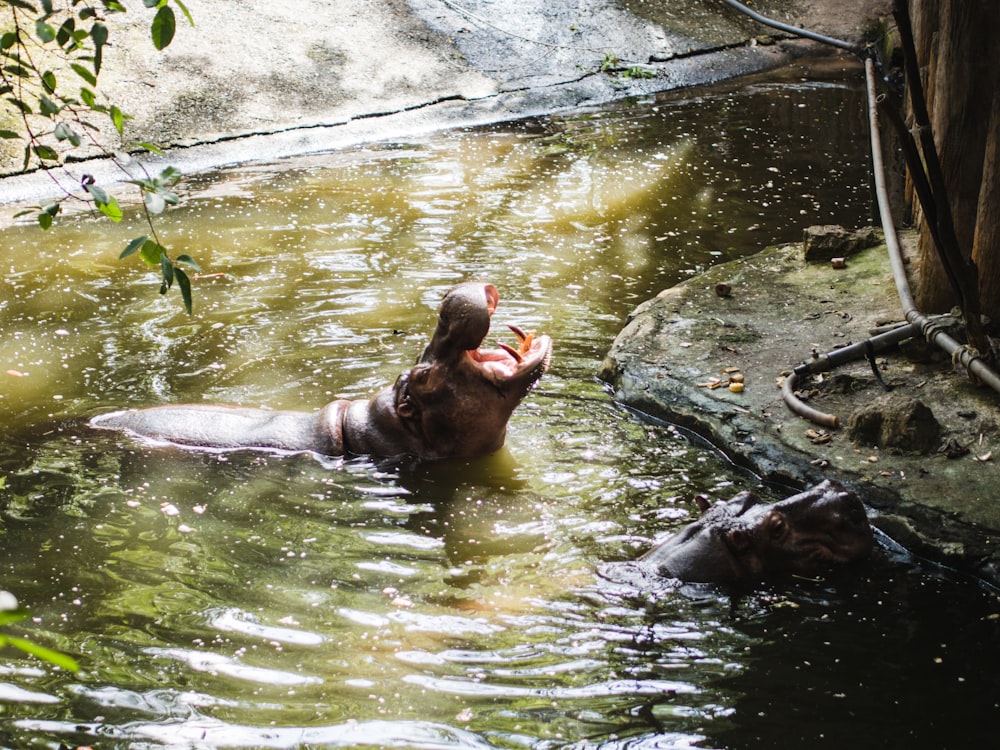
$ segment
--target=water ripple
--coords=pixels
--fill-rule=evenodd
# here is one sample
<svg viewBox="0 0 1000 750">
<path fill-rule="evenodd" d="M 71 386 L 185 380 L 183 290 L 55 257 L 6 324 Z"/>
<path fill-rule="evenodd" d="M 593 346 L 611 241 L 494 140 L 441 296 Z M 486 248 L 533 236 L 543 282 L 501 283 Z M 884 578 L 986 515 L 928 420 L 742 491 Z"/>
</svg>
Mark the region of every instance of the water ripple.
<svg viewBox="0 0 1000 750">
<path fill-rule="evenodd" d="M 234 608 L 220 608 L 207 612 L 206 617 L 210 625 L 216 629 L 225 632 L 233 632 L 257 637 L 269 641 L 276 641 L 295 645 L 314 646 L 321 645 L 325 640 L 323 636 L 311 632 L 282 627 L 263 625 L 250 613 Z"/>
<path fill-rule="evenodd" d="M 402 677 L 404 682 L 429 690 L 454 695 L 465 695 L 494 698 L 498 697 L 511 698 L 533 697 L 555 700 L 576 700 L 623 695 L 634 696 L 644 695 L 691 694 L 700 692 L 695 686 L 685 682 L 660 680 L 617 680 L 590 684 L 577 687 L 522 687 L 510 685 L 487 684 L 473 679 L 449 678 L 439 678 L 426 675 L 413 674 Z"/>
<path fill-rule="evenodd" d="M 117 726 L 98 723 L 85 723 L 58 721 L 22 720 L 13 723 L 20 730 L 72 736 L 81 739 L 92 738 L 107 742 L 153 742 L 157 748 L 223 748 L 248 747 L 272 749 L 310 747 L 401 747 L 481 750 L 494 747 L 473 733 L 438 723 L 417 721 L 351 721 L 333 725 L 313 727 L 258 727 L 226 723 L 215 719 L 201 718 L 184 722 L 133 723 Z"/>
<path fill-rule="evenodd" d="M 170 659 L 184 662 L 197 671 L 222 675 L 245 681 L 263 684 L 283 686 L 318 684 L 324 682 L 320 678 L 278 670 L 244 665 L 228 657 L 209 652 L 193 651 L 188 649 L 151 647 L 143 650 L 147 654 L 154 657 Z"/>
</svg>

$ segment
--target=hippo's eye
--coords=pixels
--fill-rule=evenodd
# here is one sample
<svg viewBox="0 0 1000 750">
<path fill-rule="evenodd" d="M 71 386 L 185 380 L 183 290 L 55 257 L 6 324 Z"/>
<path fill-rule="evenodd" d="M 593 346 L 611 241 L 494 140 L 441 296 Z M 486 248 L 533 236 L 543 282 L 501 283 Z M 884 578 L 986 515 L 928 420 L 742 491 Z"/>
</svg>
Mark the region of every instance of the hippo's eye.
<svg viewBox="0 0 1000 750">
<path fill-rule="evenodd" d="M 410 370 L 408 379 L 410 384 L 415 385 L 421 385 L 427 382 L 430 373 L 431 367 L 427 365 L 417 365 Z"/>
<path fill-rule="evenodd" d="M 768 518 L 768 531 L 772 537 L 778 537 L 784 534 L 786 529 L 786 523 L 781 514 L 772 512 Z"/>
</svg>

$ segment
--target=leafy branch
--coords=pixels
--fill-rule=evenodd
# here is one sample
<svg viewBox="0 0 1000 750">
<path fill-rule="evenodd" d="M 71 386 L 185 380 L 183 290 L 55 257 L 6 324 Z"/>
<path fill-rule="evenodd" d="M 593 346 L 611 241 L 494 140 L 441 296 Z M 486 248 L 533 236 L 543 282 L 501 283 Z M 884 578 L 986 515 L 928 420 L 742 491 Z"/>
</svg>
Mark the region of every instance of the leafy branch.
<svg viewBox="0 0 1000 750">
<path fill-rule="evenodd" d="M 79 665 L 74 659 L 60 652 L 39 645 L 27 639 L 0 633 L 0 647 L 11 646 L 51 664 L 59 667 L 75 674 L 79 671 Z M 0 627 L 4 627 L 23 620 L 29 616 L 29 612 L 19 607 L 13 595 L 5 591 L 0 591 Z"/>
<path fill-rule="evenodd" d="M 130 241 L 120 256 L 124 258 L 137 252 L 148 265 L 160 268 L 162 294 L 177 282 L 187 313 L 193 312 L 190 279 L 180 266 L 200 270 L 189 254 L 172 259 L 156 235 L 154 217 L 180 201 L 173 189 L 182 175 L 169 166 L 155 178 L 142 169 L 143 177 L 135 177 L 128 167 L 132 157 L 109 150 L 100 140 L 101 128 L 90 119 L 96 114 L 107 118 L 121 140 L 129 115 L 98 97 L 98 81 L 109 40 L 107 17 L 127 10 L 118 0 L 63 0 L 58 8 L 52 0 L 3 0 L 9 15 L 7 29 L 0 37 L 0 99 L 14 128 L 0 127 L 0 140 L 24 143 L 22 171 L 41 169 L 51 176 L 60 197 L 18 214 L 34 214 L 41 229 L 49 229 L 67 201 L 87 203 L 115 223 L 120 222 L 124 214 L 118 199 L 87 174 L 78 187 L 68 188 L 53 173 L 75 149 L 86 148 L 110 160 L 127 178 L 121 181 L 136 187 L 142 197 L 142 209 L 150 234 Z M 156 10 L 150 25 L 150 38 L 156 50 L 166 49 L 176 33 L 176 16 L 171 1 L 193 26 L 193 20 L 182 0 L 143 0 L 145 7 Z M 141 143 L 136 146 L 156 154 L 161 151 L 150 143 Z"/>
</svg>

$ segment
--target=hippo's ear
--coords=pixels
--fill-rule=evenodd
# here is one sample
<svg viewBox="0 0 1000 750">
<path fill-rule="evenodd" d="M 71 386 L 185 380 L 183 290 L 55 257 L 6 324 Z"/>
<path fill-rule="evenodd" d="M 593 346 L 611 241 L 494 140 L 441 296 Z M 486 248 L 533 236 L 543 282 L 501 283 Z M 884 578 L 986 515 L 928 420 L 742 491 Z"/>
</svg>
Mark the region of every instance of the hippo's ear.
<svg viewBox="0 0 1000 750">
<path fill-rule="evenodd" d="M 416 410 L 412 402 L 412 400 L 407 397 L 399 401 L 396 407 L 397 414 L 404 419 L 410 419 L 414 417 L 416 413 Z"/>
<path fill-rule="evenodd" d="M 751 491 L 745 490 L 736 494 L 729 502 L 738 507 L 737 515 L 741 515 L 753 507 L 760 504 L 760 498 Z"/>
<path fill-rule="evenodd" d="M 396 383 L 397 400 L 395 406 L 396 412 L 402 419 L 413 419 L 419 412 L 419 402 L 415 398 L 414 390 L 418 391 L 426 386 L 432 366 L 424 364 L 418 364 L 409 371 L 401 374 Z"/>
</svg>

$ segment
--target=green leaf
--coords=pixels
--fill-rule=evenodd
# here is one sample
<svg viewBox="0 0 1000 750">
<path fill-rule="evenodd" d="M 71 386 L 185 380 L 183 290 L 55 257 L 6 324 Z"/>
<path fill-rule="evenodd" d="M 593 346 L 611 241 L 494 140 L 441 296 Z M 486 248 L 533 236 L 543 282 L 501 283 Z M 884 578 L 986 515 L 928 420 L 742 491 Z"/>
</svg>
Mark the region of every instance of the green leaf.
<svg viewBox="0 0 1000 750">
<path fill-rule="evenodd" d="M 165 255 L 165 249 L 153 240 L 147 240 L 143 245 L 140 251 L 140 255 L 147 264 L 151 266 L 159 264 L 163 255 Z"/>
<path fill-rule="evenodd" d="M 88 108 L 95 109 L 96 107 L 96 94 L 90 89 L 83 87 L 80 91 L 81 99 Z"/>
<path fill-rule="evenodd" d="M 24 0 L 6 0 L 7 4 L 16 7 L 29 11 L 36 14 L 38 12 L 35 6 Z"/>
<path fill-rule="evenodd" d="M 90 181 L 84 184 L 85 189 L 94 199 L 97 204 L 107 203 L 109 201 L 109 197 L 107 193 L 104 189 Z M 88 178 L 88 180 L 92 180 L 92 178 Z"/>
<path fill-rule="evenodd" d="M 175 264 L 182 264 L 187 266 L 200 273 L 201 269 L 199 265 L 194 258 L 187 254 L 180 254 L 175 260 Z"/>
<path fill-rule="evenodd" d="M 25 609 L 18 607 L 19 608 L 0 611 L 0 627 L 21 621 L 29 616 L 29 612 Z"/>
<path fill-rule="evenodd" d="M 60 107 L 49 99 L 46 95 L 39 95 L 40 109 L 40 114 L 49 117 L 59 113 Z"/>
<path fill-rule="evenodd" d="M 54 93 L 56 89 L 56 77 L 52 71 L 45 71 L 41 77 L 46 88 L 50 93 Z"/>
<path fill-rule="evenodd" d="M 56 32 L 54 28 L 42 19 L 37 19 L 35 25 L 36 34 L 42 43 L 46 44 L 52 41 L 56 38 Z"/>
<path fill-rule="evenodd" d="M 125 180 L 124 182 L 138 186 L 143 192 L 156 190 L 157 186 L 151 179 L 143 178 L 133 179 Z"/>
<path fill-rule="evenodd" d="M 159 188 L 156 193 L 161 196 L 167 205 L 176 205 L 181 201 L 178 195 L 172 191 L 163 188 Z"/>
<path fill-rule="evenodd" d="M 165 5 L 160 7 L 155 16 L 151 26 L 151 33 L 154 46 L 158 51 L 162 51 L 170 44 L 174 36 L 176 23 L 173 9 Z"/>
<path fill-rule="evenodd" d="M 195 25 L 192 15 L 184 3 L 179 0 L 174 0 L 175 4 L 179 7 L 187 19 L 191 27 L 194 27 Z"/>
<path fill-rule="evenodd" d="M 172 166 L 168 166 L 160 172 L 159 178 L 162 184 L 169 185 L 175 184 L 182 176 L 182 174 L 179 170 Z"/>
<path fill-rule="evenodd" d="M 66 47 L 69 42 L 75 41 L 75 21 L 72 17 L 68 17 L 63 23 L 57 32 L 56 39 L 60 47 Z"/>
<path fill-rule="evenodd" d="M 144 192 L 144 201 L 147 208 L 152 214 L 157 215 L 163 212 L 166 207 L 166 203 L 162 195 L 157 191 Z"/>
<path fill-rule="evenodd" d="M 162 155 L 165 153 L 163 149 L 157 145 L 149 142 L 139 142 L 137 146 L 158 155 Z"/>
<path fill-rule="evenodd" d="M 148 240 L 148 236 L 143 235 L 130 241 L 123 251 L 119 254 L 119 259 L 123 259 L 139 251 Z"/>
<path fill-rule="evenodd" d="M 25 639 L 9 636 L 3 636 L 3 638 L 8 644 L 40 659 L 54 665 L 76 674 L 79 670 L 79 666 L 77 662 L 69 656 L 45 647 L 39 645 Z"/>
<path fill-rule="evenodd" d="M 42 144 L 38 144 L 32 147 L 32 149 L 36 156 L 40 159 L 48 161 L 58 161 L 58 153 L 50 147 Z"/>
<path fill-rule="evenodd" d="M 96 76 L 88 69 L 79 63 L 74 63 L 69 67 L 83 79 L 92 86 L 96 86 L 97 82 Z"/>
<path fill-rule="evenodd" d="M 110 109 L 110 115 L 113 123 L 119 135 L 122 135 L 123 131 L 124 120 L 129 117 L 113 104 Z"/>
<path fill-rule="evenodd" d="M 18 139 L 22 136 L 16 132 L 11 130 L 0 130 L 0 139 Z"/>
<path fill-rule="evenodd" d="M 17 35 L 13 32 L 7 32 L 0 36 L 0 49 L 5 50 L 10 49 L 17 42 Z"/>
<path fill-rule="evenodd" d="M 181 294 L 184 306 L 189 315 L 193 315 L 193 305 L 190 281 L 186 273 L 179 268 L 175 268 L 174 271 Z"/>
<path fill-rule="evenodd" d="M 79 136 L 70 126 L 65 123 L 58 123 L 54 131 L 54 134 L 58 141 L 67 140 L 75 147 L 80 146 L 81 140 Z"/>
<path fill-rule="evenodd" d="M 49 214 L 45 212 L 40 212 L 37 216 L 37 221 L 39 225 L 42 230 L 48 230 L 52 226 L 53 222 L 53 217 Z"/>
<path fill-rule="evenodd" d="M 168 255 L 165 252 L 161 254 L 160 262 L 162 278 L 168 289 L 173 284 L 174 278 L 174 267 Z"/>
<path fill-rule="evenodd" d="M 98 209 L 115 223 L 117 223 L 121 221 L 123 217 L 123 212 L 117 201 L 113 196 L 109 196 L 108 202 L 98 203 Z"/>
</svg>

